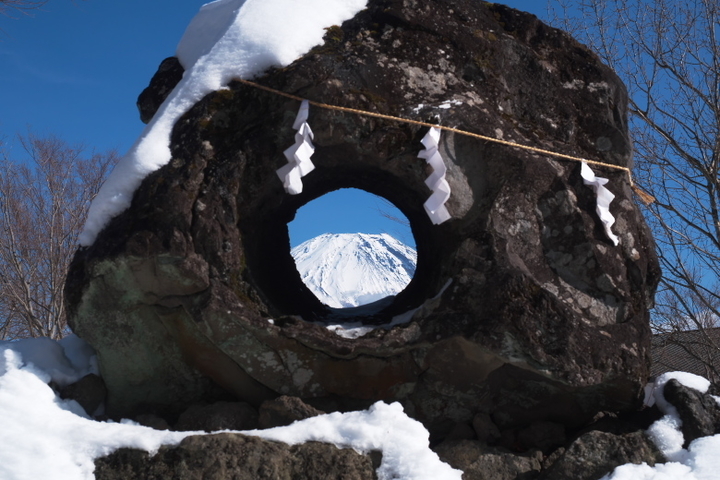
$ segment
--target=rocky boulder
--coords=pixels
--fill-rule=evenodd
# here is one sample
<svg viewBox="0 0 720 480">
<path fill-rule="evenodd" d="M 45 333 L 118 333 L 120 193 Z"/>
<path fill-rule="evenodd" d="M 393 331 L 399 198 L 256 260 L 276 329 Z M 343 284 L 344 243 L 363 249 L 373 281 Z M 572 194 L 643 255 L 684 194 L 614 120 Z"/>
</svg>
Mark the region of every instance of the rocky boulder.
<svg viewBox="0 0 720 480">
<path fill-rule="evenodd" d="M 676 379 L 670 379 L 663 388 L 663 394 L 666 400 L 675 407 L 682 424 L 681 429 L 684 436 L 684 449 L 695 439 L 720 433 L 720 406 L 713 396 L 685 386 Z"/>
<path fill-rule="evenodd" d="M 433 226 L 422 207 L 429 194 L 426 161 L 417 157 L 427 127 L 312 107 L 308 121 L 315 133 L 314 171 L 304 178 L 302 194 L 287 195 L 275 171 L 287 162 L 282 152 L 294 142 L 292 124 L 300 102 L 236 82 L 200 100 L 173 128 L 170 163 L 144 179 L 128 210 L 114 218 L 91 247 L 76 252 L 66 286 L 69 324 L 96 349 L 108 391 L 107 412 L 113 417 L 151 412 L 172 417 L 193 403 L 210 402 L 229 395 L 255 406 L 281 395 L 295 396 L 324 411 L 364 408 L 376 400 L 398 401 L 438 437 L 459 423 L 470 425 L 477 414 L 487 415 L 500 430 L 520 429 L 542 421 L 578 428 L 600 411 L 625 411 L 637 407 L 648 371 L 650 330 L 647 317 L 659 275 L 654 246 L 623 171 L 597 169 L 616 197 L 611 206 L 620 245 L 610 243 L 595 212 L 596 194 L 583 183 L 578 164 L 446 131 L 439 142 L 452 192 L 447 207 L 453 218 Z M 616 75 L 585 47 L 530 15 L 496 4 L 466 0 L 373 0 L 353 19 L 328 30 L 324 43 L 284 69 L 268 71 L 256 82 L 315 101 L 435 123 L 622 166 L 632 165 L 632 149 L 627 129 L 626 90 Z M 287 226 L 299 207 L 332 190 L 357 187 L 392 201 L 410 220 L 419 258 L 414 279 L 389 305 L 357 315 L 324 307 L 304 285 L 291 259 Z M 358 339 L 342 338 L 323 326 L 340 318 L 379 327 Z M 161 70 L 153 85 L 173 83 Z M 145 102 L 145 117 L 152 114 L 153 102 Z M 408 322 L 389 326 L 399 316 Z M 164 98 L 160 90 L 147 98 Z M 178 78 L 171 64 L 167 75 Z"/>
<path fill-rule="evenodd" d="M 178 446 L 164 446 L 153 456 L 144 451 L 132 449 L 120 449 L 107 456 L 96 460 L 94 473 L 97 480 L 157 479 L 192 480 L 222 480 L 229 479 L 284 480 L 296 479 L 313 480 L 368 480 L 377 478 L 375 472 L 380 460 L 373 455 L 362 455 L 350 449 L 339 449 L 333 445 L 314 442 L 293 446 L 232 433 L 221 433 L 216 435 L 186 437 Z"/>
<path fill-rule="evenodd" d="M 543 480 L 598 480 L 611 473 L 616 467 L 626 464 L 640 464 L 645 463 L 651 466 L 665 461 L 664 457 L 644 432 L 638 431 L 620 435 L 599 431 L 591 431 L 579 437 L 565 450 L 558 453 L 558 457 L 543 473 L 539 478 Z"/>
</svg>

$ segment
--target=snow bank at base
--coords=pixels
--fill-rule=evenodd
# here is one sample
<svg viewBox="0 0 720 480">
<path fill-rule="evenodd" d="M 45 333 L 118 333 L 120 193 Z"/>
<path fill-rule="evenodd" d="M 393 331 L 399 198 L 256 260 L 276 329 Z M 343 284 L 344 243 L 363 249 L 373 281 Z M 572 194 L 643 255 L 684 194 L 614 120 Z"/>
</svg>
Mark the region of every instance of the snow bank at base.
<svg viewBox="0 0 720 480">
<path fill-rule="evenodd" d="M 36 338 L 13 341 L 0 341 L 0 377 L 7 372 L 7 362 L 4 351 L 11 350 L 17 353 L 25 366 L 46 382 L 52 381 L 61 387 L 68 385 L 91 373 L 99 375 L 97 360 L 94 350 L 85 342 L 75 335 L 70 335 L 57 342 L 48 338 Z"/>
<path fill-rule="evenodd" d="M 669 461 L 664 464 L 659 464 L 651 467 L 644 463 L 640 465 L 627 464 L 617 468 L 609 475 L 605 476 L 602 480 L 714 480 L 720 478 L 720 435 L 700 438 L 690 443 L 687 450 L 683 448 L 684 438 L 681 430 L 682 422 L 675 407 L 664 398 L 663 392 L 665 384 L 671 379 L 675 379 L 687 387 L 706 393 L 710 385 L 708 379 L 685 372 L 670 372 L 659 376 L 653 384 L 646 404 L 651 406 L 655 403 L 664 414 L 662 418 L 651 425 L 647 432 L 652 440 Z"/>
<path fill-rule="evenodd" d="M 408 417 L 399 403 L 387 404 L 378 401 L 369 410 L 345 413 L 334 413 L 310 418 L 288 426 L 264 430 L 255 430 L 244 433 L 293 445 L 313 441 L 332 443 L 339 447 L 352 448 L 362 453 L 378 450 L 382 451 L 382 462 L 377 471 L 379 480 L 403 479 L 426 480 L 460 480 L 463 473 L 440 461 L 439 457 L 429 447 L 429 433 L 421 423 Z"/>
<path fill-rule="evenodd" d="M 80 246 L 89 246 L 94 242 L 97 235 L 112 218 L 128 208 L 134 193 L 144 178 L 170 161 L 170 134 L 177 120 L 208 93 L 225 87 L 234 78 L 249 79 L 273 66 L 286 66 L 321 42 L 326 28 L 350 19 L 366 5 L 366 0 L 219 0 L 203 6 L 188 27 L 178 46 L 177 56 L 186 70 L 182 79 L 168 97 L 127 154 L 120 160 L 92 203 L 84 229 L 79 238 Z"/>
<path fill-rule="evenodd" d="M 158 431 L 127 421 L 119 423 L 93 421 L 76 401 L 60 399 L 47 384 L 51 379 L 65 383 L 80 378 L 90 370 L 95 369 L 94 354 L 89 346 L 77 337 L 72 336 L 58 342 L 43 338 L 0 343 L 0 480 L 89 480 L 94 478 L 94 460 L 123 447 L 141 449 L 153 453 L 163 445 L 175 445 L 187 436 L 206 433 Z M 459 480 L 462 473 L 445 465 L 429 447 L 429 434 L 420 423 L 409 418 L 398 404 L 389 405 L 379 402 L 367 411 L 337 413 L 311 418 L 286 427 L 240 432 L 292 444 L 313 440 L 353 448 L 362 452 L 382 450 L 383 460 L 378 473 L 379 479 L 410 480 Z"/>
<path fill-rule="evenodd" d="M 33 480 L 42 479 L 65 480 L 94 480 L 94 458 L 106 455 L 119 448 L 126 447 L 137 448 L 153 452 L 164 444 L 176 444 L 193 432 L 178 432 L 158 431 L 137 425 L 99 422 L 90 420 L 77 402 L 60 399 L 45 382 L 51 376 L 30 362 L 24 364 L 17 350 L 6 348 L 2 353 L 3 373 L 0 377 L 0 478 L 7 480 Z"/>
</svg>

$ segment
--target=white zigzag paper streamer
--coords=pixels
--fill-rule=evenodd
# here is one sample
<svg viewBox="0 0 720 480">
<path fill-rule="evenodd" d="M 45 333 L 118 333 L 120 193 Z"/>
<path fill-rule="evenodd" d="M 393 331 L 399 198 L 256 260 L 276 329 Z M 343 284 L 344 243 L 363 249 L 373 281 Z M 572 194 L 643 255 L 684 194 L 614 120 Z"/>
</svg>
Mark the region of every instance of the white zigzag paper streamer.
<svg viewBox="0 0 720 480">
<path fill-rule="evenodd" d="M 446 168 L 444 161 L 438 150 L 440 135 L 440 128 L 432 127 L 421 141 L 425 148 L 419 152 L 418 157 L 426 159 L 427 163 L 433 168 L 433 172 L 425 181 L 426 185 L 432 190 L 432 194 L 424 204 L 424 207 L 434 225 L 440 224 L 452 218 L 444 204 L 446 203 L 450 196 L 451 190 L 449 185 L 445 178 Z"/>
<path fill-rule="evenodd" d="M 307 100 L 303 100 L 293 126 L 298 131 L 295 135 L 295 143 L 283 152 L 288 161 L 288 163 L 276 171 L 278 176 L 283 182 L 284 187 L 287 193 L 296 195 L 302 192 L 303 186 L 301 178 L 311 172 L 315 167 L 311 160 L 315 148 L 312 143 L 313 133 L 307 122 L 309 111 L 309 104 Z"/>
<path fill-rule="evenodd" d="M 584 184 L 589 186 L 596 192 L 597 198 L 597 204 L 596 211 L 604 226 L 606 234 L 616 247 L 619 243 L 619 238 L 612 232 L 611 227 L 615 223 L 615 219 L 609 210 L 610 204 L 615 197 L 604 185 L 610 180 L 601 177 L 597 177 L 586 162 L 582 162 L 581 173 Z"/>
</svg>

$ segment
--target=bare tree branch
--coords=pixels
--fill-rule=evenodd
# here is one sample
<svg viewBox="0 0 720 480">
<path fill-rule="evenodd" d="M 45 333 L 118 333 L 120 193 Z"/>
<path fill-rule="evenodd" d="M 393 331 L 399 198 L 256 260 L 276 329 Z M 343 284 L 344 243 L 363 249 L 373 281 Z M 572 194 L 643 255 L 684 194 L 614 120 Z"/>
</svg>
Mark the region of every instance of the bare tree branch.
<svg viewBox="0 0 720 480">
<path fill-rule="evenodd" d="M 720 2 L 716 0 L 584 0 L 578 1 L 552 0 L 557 23 L 593 48 L 617 72 L 627 85 L 630 97 L 631 127 L 635 145 L 636 174 L 643 188 L 658 199 L 646 211 L 657 242 L 664 274 L 652 319 L 654 331 L 665 333 L 665 341 L 681 343 L 692 337 L 692 344 L 681 345 L 687 354 L 702 360 L 713 380 L 719 380 L 720 336 L 711 331 L 720 327 L 720 167 Z M 680 333 L 696 329 L 697 335 L 689 336 Z"/>
<path fill-rule="evenodd" d="M 66 333 L 63 290 L 67 268 L 77 245 L 77 236 L 82 228 L 86 212 L 107 173 L 118 158 L 115 152 L 85 156 L 82 147 L 69 145 L 55 137 L 39 137 L 31 134 L 19 140 L 28 156 L 27 162 L 13 161 L 3 154 L 0 160 L 0 339 L 43 336 L 58 339 Z"/>
</svg>

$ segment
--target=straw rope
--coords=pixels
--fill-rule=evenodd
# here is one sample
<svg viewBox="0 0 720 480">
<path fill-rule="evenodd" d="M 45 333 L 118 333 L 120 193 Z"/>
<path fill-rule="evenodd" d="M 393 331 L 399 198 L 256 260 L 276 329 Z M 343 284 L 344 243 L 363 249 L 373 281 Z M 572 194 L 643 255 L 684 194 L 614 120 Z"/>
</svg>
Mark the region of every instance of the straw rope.
<svg viewBox="0 0 720 480">
<path fill-rule="evenodd" d="M 655 198 L 638 187 L 634 182 L 630 168 L 599 161 L 574 156 L 500 139 L 450 127 L 368 111 L 334 105 L 308 100 L 309 104 L 320 108 L 350 113 L 398 122 L 439 129 L 483 140 L 489 142 L 500 144 L 566 160 L 581 162 L 585 162 L 589 164 L 612 169 L 624 171 L 627 175 L 631 188 L 645 205 L 655 202 Z M 243 79 L 234 79 L 243 84 L 298 101 L 302 101 L 307 99 Z"/>
</svg>

